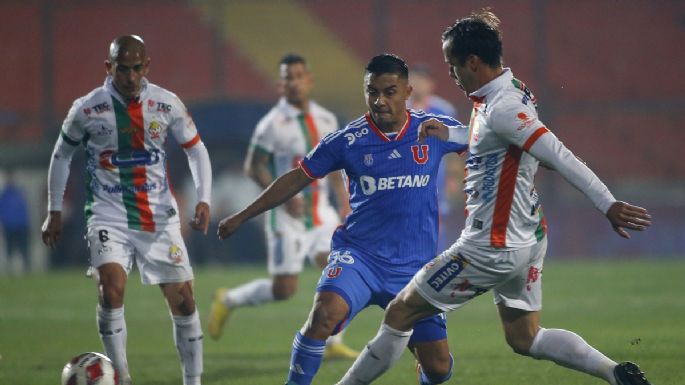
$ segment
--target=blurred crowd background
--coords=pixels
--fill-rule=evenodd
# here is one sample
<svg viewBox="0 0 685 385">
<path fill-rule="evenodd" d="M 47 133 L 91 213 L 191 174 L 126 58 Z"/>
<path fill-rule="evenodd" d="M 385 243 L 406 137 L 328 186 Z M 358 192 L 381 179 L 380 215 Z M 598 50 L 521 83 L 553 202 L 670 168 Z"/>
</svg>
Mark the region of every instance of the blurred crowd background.
<svg viewBox="0 0 685 385">
<path fill-rule="evenodd" d="M 387 51 L 400 55 L 412 66 L 428 68 L 435 82 L 435 93 L 455 105 L 457 118 L 467 123 L 472 107 L 447 74 L 440 47 L 440 35 L 446 27 L 475 9 L 490 5 L 503 22 L 505 63 L 537 96 L 541 120 L 605 181 L 616 197 L 648 208 L 653 214 L 653 227 L 627 241 L 618 237 L 589 201 L 551 171 L 540 171 L 537 182 L 550 230 L 549 259 L 592 258 L 681 258 L 685 257 L 685 50 L 679 47 L 685 40 L 685 1 L 601 0 L 517 0 L 465 1 L 443 0 L 236 0 L 232 1 L 182 0 L 5 0 L 0 3 L 0 77 L 0 263 L 0 275 L 87 265 L 84 215 L 84 170 L 82 150 L 73 160 L 65 205 L 65 230 L 58 248 L 52 252 L 40 243 L 40 227 L 46 211 L 46 176 L 51 151 L 71 102 L 103 83 L 108 45 L 119 34 L 139 34 L 145 41 L 152 61 L 148 79 L 178 94 L 188 107 L 209 150 L 214 173 L 212 223 L 208 237 L 192 232 L 184 225 L 189 252 L 196 266 L 264 262 L 265 252 L 260 220 L 255 220 L 230 239 L 221 243 L 215 235 L 217 221 L 251 201 L 260 191 L 242 172 L 243 160 L 254 125 L 277 100 L 277 62 L 284 53 L 299 52 L 309 60 L 316 82 L 313 98 L 336 113 L 342 125 L 365 112 L 362 84 L 363 67 L 373 55 Z M 449 205 L 442 222 L 449 242 L 457 237 L 463 222 L 462 159 L 449 159 L 446 189 Z M 185 156 L 176 143 L 169 143 L 169 173 L 186 222 L 191 215 L 196 200 Z"/>
</svg>

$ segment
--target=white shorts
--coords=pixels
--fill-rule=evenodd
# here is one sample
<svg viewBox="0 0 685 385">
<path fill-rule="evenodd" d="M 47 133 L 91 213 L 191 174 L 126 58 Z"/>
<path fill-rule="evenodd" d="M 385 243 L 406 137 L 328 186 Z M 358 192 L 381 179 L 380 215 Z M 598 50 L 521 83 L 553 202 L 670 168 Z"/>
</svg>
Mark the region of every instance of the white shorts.
<svg viewBox="0 0 685 385">
<path fill-rule="evenodd" d="M 303 269 L 305 259 L 308 259 L 313 265 L 317 266 L 316 260 L 316 256 L 320 254 L 329 252 L 332 235 L 337 227 L 337 223 L 331 223 L 329 224 L 324 224 L 307 231 L 301 231 L 290 229 L 277 232 L 270 230 L 266 230 L 268 253 L 268 272 L 272 275 L 280 275 L 299 274 Z"/>
<path fill-rule="evenodd" d="M 129 275 L 135 260 L 140 274 L 142 283 L 150 285 L 190 281 L 194 277 L 185 245 L 179 228 L 174 228 L 153 232 L 148 232 L 116 227 L 98 226 L 90 227 L 86 235 L 90 252 L 90 263 L 93 269 L 107 263 L 119 263 Z"/>
<path fill-rule="evenodd" d="M 412 281 L 419 294 L 435 307 L 444 311 L 450 311 L 459 308 L 471 299 L 492 289 L 495 303 L 502 303 L 507 307 L 530 311 L 539 311 L 542 306 L 542 274 L 544 258 L 547 246 L 547 236 L 544 239 L 532 246 L 515 250 L 501 251 L 489 248 L 481 248 L 462 244 L 458 241 L 416 273 Z"/>
</svg>

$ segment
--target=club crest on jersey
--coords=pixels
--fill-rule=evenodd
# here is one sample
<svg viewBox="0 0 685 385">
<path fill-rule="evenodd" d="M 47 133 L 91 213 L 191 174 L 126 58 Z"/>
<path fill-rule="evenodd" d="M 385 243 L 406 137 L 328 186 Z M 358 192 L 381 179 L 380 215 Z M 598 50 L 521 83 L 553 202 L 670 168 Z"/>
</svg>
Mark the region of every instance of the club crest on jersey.
<svg viewBox="0 0 685 385">
<path fill-rule="evenodd" d="M 180 264 L 182 262 L 183 252 L 181 248 L 178 245 L 172 244 L 169 249 L 169 256 L 172 261 L 176 264 Z"/>
<path fill-rule="evenodd" d="M 372 154 L 365 154 L 364 156 L 363 163 L 368 167 L 372 166 L 374 161 L 373 156 Z"/>
<path fill-rule="evenodd" d="M 159 139 L 160 137 L 161 131 L 162 131 L 160 123 L 156 121 L 152 121 L 149 126 L 148 128 L 148 132 L 150 136 L 151 139 Z"/>
<path fill-rule="evenodd" d="M 413 156 L 414 161 L 418 164 L 424 164 L 428 161 L 429 157 L 428 155 L 429 147 L 428 145 L 413 145 L 412 144 L 411 149 Z"/>
</svg>

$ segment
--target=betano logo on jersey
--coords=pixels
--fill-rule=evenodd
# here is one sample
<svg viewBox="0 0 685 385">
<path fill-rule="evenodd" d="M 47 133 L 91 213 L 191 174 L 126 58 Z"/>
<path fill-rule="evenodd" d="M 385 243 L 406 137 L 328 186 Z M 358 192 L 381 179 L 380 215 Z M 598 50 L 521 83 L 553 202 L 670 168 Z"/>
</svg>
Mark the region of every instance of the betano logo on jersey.
<svg viewBox="0 0 685 385">
<path fill-rule="evenodd" d="M 405 188 L 414 188 L 425 187 L 429 184 L 430 178 L 429 173 L 424 175 L 404 175 L 389 177 L 383 177 L 376 179 L 371 176 L 362 175 L 359 180 L 362 190 L 365 195 L 373 195 L 376 191 L 391 190 Z"/>
<path fill-rule="evenodd" d="M 107 150 L 100 153 L 100 166 L 105 169 L 109 170 L 113 170 L 116 168 L 128 168 L 138 166 L 147 166 L 159 163 L 161 156 L 160 150 L 154 149 L 152 150 L 134 150 L 117 152 L 112 150 Z"/>
</svg>

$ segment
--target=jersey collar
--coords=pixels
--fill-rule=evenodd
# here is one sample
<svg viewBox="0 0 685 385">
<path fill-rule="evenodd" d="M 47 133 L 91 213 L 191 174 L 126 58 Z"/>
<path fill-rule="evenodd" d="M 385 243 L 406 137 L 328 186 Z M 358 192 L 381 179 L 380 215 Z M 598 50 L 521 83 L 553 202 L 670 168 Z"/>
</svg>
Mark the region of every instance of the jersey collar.
<svg viewBox="0 0 685 385">
<path fill-rule="evenodd" d="M 502 73 L 499 76 L 487 83 L 477 90 L 469 94 L 470 99 L 476 102 L 481 103 L 485 100 L 488 95 L 493 93 L 504 87 L 505 85 L 510 83 L 513 78 L 512 71 L 508 68 L 504 68 Z"/>
<path fill-rule="evenodd" d="M 406 121 L 404 125 L 400 130 L 393 138 L 389 137 L 378 128 L 373 121 L 371 117 L 369 112 L 365 113 L 365 118 L 367 122 L 371 128 L 383 141 L 388 142 L 393 141 L 398 141 L 402 139 L 406 132 L 410 124 L 411 119 L 411 115 L 407 109 L 406 113 L 407 117 Z"/>
</svg>

